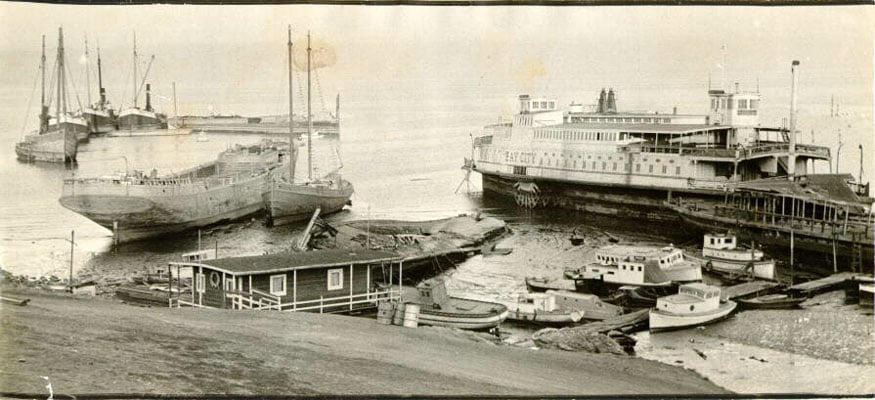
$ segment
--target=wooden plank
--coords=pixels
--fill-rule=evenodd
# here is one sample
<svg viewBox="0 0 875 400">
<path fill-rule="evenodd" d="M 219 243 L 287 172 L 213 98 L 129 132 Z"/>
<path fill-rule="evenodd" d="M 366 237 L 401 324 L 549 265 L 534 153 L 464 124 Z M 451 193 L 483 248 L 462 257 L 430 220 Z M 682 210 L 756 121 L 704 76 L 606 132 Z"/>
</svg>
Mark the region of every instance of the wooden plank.
<svg viewBox="0 0 875 400">
<path fill-rule="evenodd" d="M 769 281 L 751 281 L 728 287 L 721 288 L 721 298 L 733 300 L 731 299 L 741 298 L 757 294 L 767 294 L 781 286 L 778 283 Z"/>
</svg>

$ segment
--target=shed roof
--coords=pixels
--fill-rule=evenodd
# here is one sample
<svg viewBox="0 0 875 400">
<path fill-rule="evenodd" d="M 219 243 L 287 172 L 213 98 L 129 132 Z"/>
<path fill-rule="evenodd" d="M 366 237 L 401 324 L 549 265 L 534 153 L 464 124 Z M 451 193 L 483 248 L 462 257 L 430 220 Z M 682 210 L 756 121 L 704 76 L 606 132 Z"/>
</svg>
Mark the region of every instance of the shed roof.
<svg viewBox="0 0 875 400">
<path fill-rule="evenodd" d="M 188 265 L 201 265 L 236 275 L 250 275 L 263 273 L 278 272 L 296 269 L 305 269 L 373 263 L 389 261 L 399 261 L 400 257 L 394 253 L 365 249 L 350 250 L 340 249 L 329 249 L 304 252 L 290 252 L 256 256 L 238 257 L 209 260 L 204 260 L 198 263 L 177 263 Z"/>
<path fill-rule="evenodd" d="M 860 199 L 851 189 L 846 182 L 852 179 L 851 174 L 813 174 L 800 176 L 791 181 L 784 177 L 761 179 L 739 183 L 737 187 L 740 190 L 767 192 L 800 198 L 806 198 L 812 201 L 837 202 L 861 207 Z"/>
</svg>

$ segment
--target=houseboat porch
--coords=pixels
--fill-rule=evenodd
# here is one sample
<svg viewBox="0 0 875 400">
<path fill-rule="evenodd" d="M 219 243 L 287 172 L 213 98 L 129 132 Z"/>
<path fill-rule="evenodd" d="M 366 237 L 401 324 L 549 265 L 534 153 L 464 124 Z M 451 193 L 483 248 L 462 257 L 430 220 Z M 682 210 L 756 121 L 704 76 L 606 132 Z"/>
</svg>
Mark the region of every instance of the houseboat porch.
<svg viewBox="0 0 875 400">
<path fill-rule="evenodd" d="M 194 307 L 228 309 L 244 309 L 338 313 L 375 308 L 378 301 L 399 300 L 401 292 L 400 282 L 403 275 L 403 262 L 400 257 L 392 253 L 363 249 L 355 251 L 332 249 L 319 251 L 282 253 L 269 255 L 169 263 L 168 267 L 171 271 L 175 268 L 177 277 L 190 274 L 194 287 L 190 294 L 171 296 L 169 300 L 170 307 Z"/>
</svg>

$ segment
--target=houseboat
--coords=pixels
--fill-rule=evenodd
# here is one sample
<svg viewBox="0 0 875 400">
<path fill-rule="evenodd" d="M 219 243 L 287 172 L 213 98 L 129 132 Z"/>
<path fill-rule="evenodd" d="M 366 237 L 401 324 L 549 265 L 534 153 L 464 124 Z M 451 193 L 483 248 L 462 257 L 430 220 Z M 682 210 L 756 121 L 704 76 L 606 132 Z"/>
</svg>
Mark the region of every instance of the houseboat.
<svg viewBox="0 0 875 400">
<path fill-rule="evenodd" d="M 731 280 L 742 278 L 752 278 L 770 280 L 776 280 L 775 265 L 775 260 L 765 257 L 764 252 L 756 248 L 746 249 L 738 248 L 738 240 L 735 235 L 727 233 L 709 233 L 704 235 L 703 247 L 700 253 L 695 255 L 687 255 L 692 259 L 700 262 L 705 270 L 725 277 Z"/>
<path fill-rule="evenodd" d="M 553 324 L 564 325 L 578 322 L 585 316 L 585 311 L 578 308 L 561 307 L 557 302 L 556 295 L 549 293 L 524 293 L 519 295 L 515 301 L 504 301 L 499 302 L 508 308 L 508 315 L 506 319 L 521 322 L 525 322 L 539 324 Z"/>
<path fill-rule="evenodd" d="M 596 250 L 596 262 L 587 264 L 580 270 L 580 274 L 574 279 L 579 290 L 600 295 L 605 295 L 622 286 L 662 286 L 677 282 L 693 282 L 702 280 L 701 267 L 697 262 L 687 260 L 683 251 L 671 245 L 667 246 L 633 245 L 608 245 Z"/>
<path fill-rule="evenodd" d="M 728 300 L 722 302 L 719 288 L 699 283 L 691 283 L 680 286 L 677 294 L 659 298 L 655 308 L 650 310 L 649 317 L 650 332 L 680 329 L 712 323 L 728 316 L 736 307 L 736 303 Z"/>
<path fill-rule="evenodd" d="M 828 147 L 796 143 L 795 119 L 791 118 L 790 128 L 760 126 L 760 95 L 758 91 L 742 91 L 737 83 L 734 90 L 727 88 L 709 89 L 710 108 L 707 115 L 651 112 L 623 112 L 618 109 L 615 92 L 602 90 L 596 106 L 590 107 L 573 103 L 564 111 L 554 99 L 519 95 L 519 112 L 509 121 L 486 126 L 483 135 L 474 139 L 472 159 L 466 159 L 463 168 L 481 173 L 484 194 L 508 197 L 523 207 L 559 207 L 639 219 L 677 221 L 678 217 L 663 205 L 663 201 L 673 196 L 719 198 L 735 184 L 767 177 L 786 176 L 805 173 L 807 165 L 815 160 L 831 160 Z M 798 62 L 793 61 L 793 93 Z"/>
<path fill-rule="evenodd" d="M 171 300 L 171 306 L 185 306 L 233 309 L 258 309 L 288 311 L 306 311 L 324 313 L 336 313 L 375 308 L 378 301 L 398 300 L 401 288 L 397 283 L 403 275 L 403 263 L 398 256 L 392 253 L 366 249 L 348 250 L 331 249 L 305 252 L 292 252 L 255 256 L 203 260 L 196 262 L 173 262 L 169 264 L 170 270 L 176 269 L 177 277 L 189 273 L 194 277 L 194 287 L 190 299 L 184 296 Z"/>
<path fill-rule="evenodd" d="M 475 330 L 483 330 L 496 327 L 507 318 L 509 313 L 506 306 L 498 303 L 452 297 L 447 294 L 444 281 L 439 278 L 431 278 L 420 283 L 414 288 L 405 288 L 402 298 L 402 303 L 419 305 L 418 324 Z"/>
</svg>

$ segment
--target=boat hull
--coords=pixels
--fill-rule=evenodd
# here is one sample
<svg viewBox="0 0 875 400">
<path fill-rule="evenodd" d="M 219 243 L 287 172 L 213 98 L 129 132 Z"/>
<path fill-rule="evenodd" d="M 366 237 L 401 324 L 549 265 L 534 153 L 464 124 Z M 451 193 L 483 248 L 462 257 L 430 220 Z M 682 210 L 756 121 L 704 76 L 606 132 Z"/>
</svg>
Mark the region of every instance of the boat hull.
<svg viewBox="0 0 875 400">
<path fill-rule="evenodd" d="M 112 115 L 85 111 L 83 114 L 88 123 L 89 132 L 96 135 L 105 134 L 110 132 L 116 130 L 116 120 L 111 116 Z"/>
<path fill-rule="evenodd" d="M 71 194 L 63 196 L 60 200 L 61 205 L 114 232 L 114 238 L 117 243 L 145 239 L 171 233 L 189 230 L 218 223 L 236 220 L 256 213 L 263 208 L 262 197 L 266 186 L 267 172 L 255 177 L 229 185 L 210 188 L 199 187 L 192 193 L 174 193 L 174 187 L 170 186 L 166 189 L 169 193 L 148 194 L 126 193 L 112 194 L 75 194 L 76 188 L 70 188 Z M 128 190 L 139 189 L 131 186 Z"/>
<path fill-rule="evenodd" d="M 755 278 L 767 280 L 776 280 L 776 276 L 775 261 L 770 259 L 754 261 L 738 261 L 709 257 L 691 256 L 691 258 L 701 263 L 705 271 L 711 272 L 733 278 L 745 276 L 751 276 Z"/>
<path fill-rule="evenodd" d="M 286 183 L 274 182 L 270 184 L 270 189 L 264 196 L 265 207 L 268 212 L 268 216 L 272 225 L 276 226 L 309 219 L 317 208 L 321 209 L 320 214 L 324 215 L 339 211 L 348 203 L 353 191 L 352 185 L 346 181 L 342 181 L 341 188 L 310 186 L 300 184 L 294 185 Z"/>
<path fill-rule="evenodd" d="M 746 299 L 739 299 L 735 300 L 740 308 L 745 309 L 788 309 L 799 308 L 799 305 L 807 299 L 803 298 L 791 298 L 784 296 L 786 298 L 771 300 L 760 300 L 760 298 Z"/>
<path fill-rule="evenodd" d="M 652 308 L 649 313 L 650 332 L 655 332 L 682 329 L 716 322 L 726 318 L 736 309 L 737 305 L 734 301 L 726 301 L 725 303 L 721 303 L 719 308 L 715 310 L 707 312 L 694 314 L 677 314 L 660 311 Z"/>
<path fill-rule="evenodd" d="M 506 319 L 508 315 L 507 309 L 498 312 L 483 314 L 446 313 L 433 310 L 421 309 L 418 319 L 418 324 L 471 330 L 478 330 L 494 328 Z"/>
<path fill-rule="evenodd" d="M 17 143 L 15 149 L 17 159 L 24 162 L 72 163 L 76 161 L 78 150 L 78 136 L 74 130 L 69 130 L 65 133 L 61 131 L 56 130 L 37 135 L 30 135 L 25 138 L 25 141 Z"/>
</svg>

